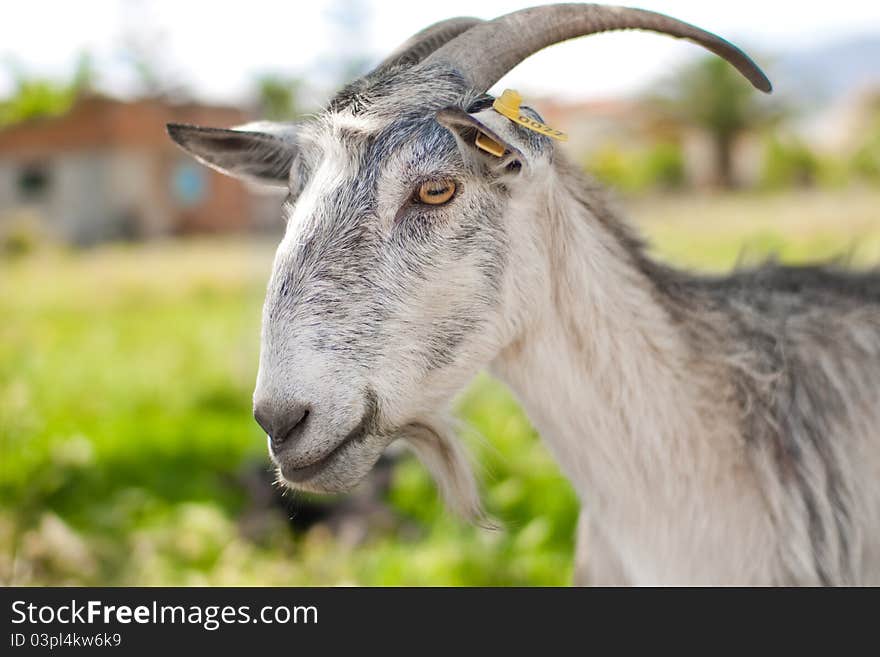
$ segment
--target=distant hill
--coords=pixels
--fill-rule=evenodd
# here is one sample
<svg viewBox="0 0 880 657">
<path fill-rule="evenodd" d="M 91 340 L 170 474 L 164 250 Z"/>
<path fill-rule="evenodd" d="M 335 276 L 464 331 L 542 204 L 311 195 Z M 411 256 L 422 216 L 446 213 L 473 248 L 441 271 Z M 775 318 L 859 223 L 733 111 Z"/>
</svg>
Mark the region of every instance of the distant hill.
<svg viewBox="0 0 880 657">
<path fill-rule="evenodd" d="M 812 105 L 833 103 L 855 91 L 873 84 L 880 86 L 880 33 L 848 38 L 815 47 L 782 54 L 770 68 L 772 81 L 780 94 Z"/>
</svg>

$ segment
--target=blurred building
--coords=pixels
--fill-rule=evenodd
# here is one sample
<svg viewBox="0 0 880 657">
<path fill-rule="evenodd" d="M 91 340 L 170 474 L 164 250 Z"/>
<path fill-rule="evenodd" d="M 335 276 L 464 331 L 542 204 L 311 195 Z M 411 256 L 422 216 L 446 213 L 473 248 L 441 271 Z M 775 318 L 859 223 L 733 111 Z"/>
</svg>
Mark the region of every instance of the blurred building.
<svg viewBox="0 0 880 657">
<path fill-rule="evenodd" d="M 800 137 L 808 141 L 818 150 L 824 153 L 851 152 L 863 145 L 865 137 L 870 135 L 874 124 L 880 116 L 880 82 L 857 87 L 799 118 L 794 127 Z"/>
<path fill-rule="evenodd" d="M 165 126 L 169 121 L 214 126 L 233 126 L 249 119 L 241 109 L 154 99 L 127 102 L 99 96 L 91 96 L 80 99 L 68 113 L 58 117 L 29 120 L 0 131 L 0 226 L 23 216 L 38 222 L 44 231 L 72 243 L 87 244 L 112 239 L 144 239 L 157 236 L 247 230 L 277 222 L 278 200 L 252 193 L 241 183 L 200 165 L 176 147 L 166 135 Z"/>
<path fill-rule="evenodd" d="M 710 135 L 697 128 L 685 125 L 662 114 L 649 102 L 635 98 L 566 102 L 542 98 L 534 104 L 548 124 L 567 133 L 569 138 L 564 147 L 574 160 L 589 169 L 592 158 L 596 153 L 609 150 L 628 152 L 643 150 L 659 143 L 675 144 L 681 151 L 685 184 L 690 187 L 708 187 L 714 185 L 718 178 L 715 146 Z M 762 148 L 760 136 L 753 132 L 747 132 L 733 145 L 733 175 L 737 185 L 750 186 L 756 183 L 761 171 Z"/>
<path fill-rule="evenodd" d="M 568 138 L 565 148 L 580 162 L 583 157 L 604 147 L 611 146 L 624 149 L 638 147 L 658 139 L 678 139 L 675 126 L 666 123 L 644 103 L 629 99 L 609 99 L 569 102 L 543 98 L 534 103 L 547 124 L 566 132 Z"/>
</svg>

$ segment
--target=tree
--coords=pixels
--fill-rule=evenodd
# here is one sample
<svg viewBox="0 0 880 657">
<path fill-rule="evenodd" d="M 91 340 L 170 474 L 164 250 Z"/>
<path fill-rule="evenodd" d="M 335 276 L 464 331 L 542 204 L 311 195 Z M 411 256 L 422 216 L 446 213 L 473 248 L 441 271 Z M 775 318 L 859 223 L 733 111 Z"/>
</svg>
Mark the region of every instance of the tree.
<svg viewBox="0 0 880 657">
<path fill-rule="evenodd" d="M 81 53 L 72 76 L 70 80 L 62 81 L 28 75 L 21 67 L 14 63 L 9 63 L 15 82 L 14 90 L 8 97 L 0 101 L 0 128 L 33 118 L 61 115 L 69 109 L 78 96 L 94 90 L 95 73 L 90 53 Z"/>
<path fill-rule="evenodd" d="M 715 170 L 718 185 L 729 189 L 735 185 L 733 166 L 733 148 L 737 138 L 747 131 L 763 127 L 780 119 L 784 113 L 781 107 L 764 101 L 747 81 L 727 62 L 711 55 L 685 67 L 664 85 L 653 99 L 678 122 L 706 131 L 714 146 Z"/>
<path fill-rule="evenodd" d="M 856 175 L 869 180 L 880 181 L 880 92 L 876 92 L 873 97 L 869 97 L 865 105 L 866 120 L 861 132 L 860 145 L 852 157 L 851 168 Z"/>
<path fill-rule="evenodd" d="M 260 116 L 270 120 L 292 120 L 299 112 L 299 94 L 301 87 L 301 81 L 297 78 L 290 78 L 275 74 L 266 74 L 257 79 L 256 84 Z"/>
</svg>

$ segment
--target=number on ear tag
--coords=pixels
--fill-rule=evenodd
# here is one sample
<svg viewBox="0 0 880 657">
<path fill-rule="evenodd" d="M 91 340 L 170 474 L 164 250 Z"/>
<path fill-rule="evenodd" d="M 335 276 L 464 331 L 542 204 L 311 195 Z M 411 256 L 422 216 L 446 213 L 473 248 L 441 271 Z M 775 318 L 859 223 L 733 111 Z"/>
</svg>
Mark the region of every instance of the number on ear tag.
<svg viewBox="0 0 880 657">
<path fill-rule="evenodd" d="M 526 128 L 557 140 L 562 141 L 567 141 L 568 137 L 565 133 L 550 127 L 520 112 L 520 107 L 522 100 L 521 95 L 514 90 L 509 89 L 504 91 L 502 95 L 494 101 L 493 108 L 505 117 Z"/>
</svg>

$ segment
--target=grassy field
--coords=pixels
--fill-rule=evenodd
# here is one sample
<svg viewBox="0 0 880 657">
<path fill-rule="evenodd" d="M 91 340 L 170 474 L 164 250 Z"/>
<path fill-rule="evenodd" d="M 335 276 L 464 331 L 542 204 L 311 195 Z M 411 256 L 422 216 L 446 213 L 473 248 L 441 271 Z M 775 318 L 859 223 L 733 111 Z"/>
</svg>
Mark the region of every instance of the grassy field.
<svg viewBox="0 0 880 657">
<path fill-rule="evenodd" d="M 286 518 L 311 501 L 288 498 L 286 510 L 267 499 L 265 442 L 249 411 L 257 360 L 260 307 L 273 245 L 236 240 L 202 241 L 109 247 L 74 253 L 45 249 L 0 264 L 0 584 L 437 584 L 441 585 L 566 584 L 570 579 L 577 501 L 508 393 L 485 376 L 460 399 L 459 413 L 473 429 L 466 439 L 481 468 L 487 506 L 504 528 L 490 531 L 464 525 L 444 511 L 423 468 L 408 457 L 394 465 L 384 511 L 363 535 L 334 531 L 328 522 L 293 527 Z M 790 262 L 848 254 L 857 262 L 880 262 L 880 190 L 850 190 L 793 195 L 645 199 L 624 205 L 652 239 L 657 256 L 679 264 L 716 270 L 773 253 Z"/>
</svg>

